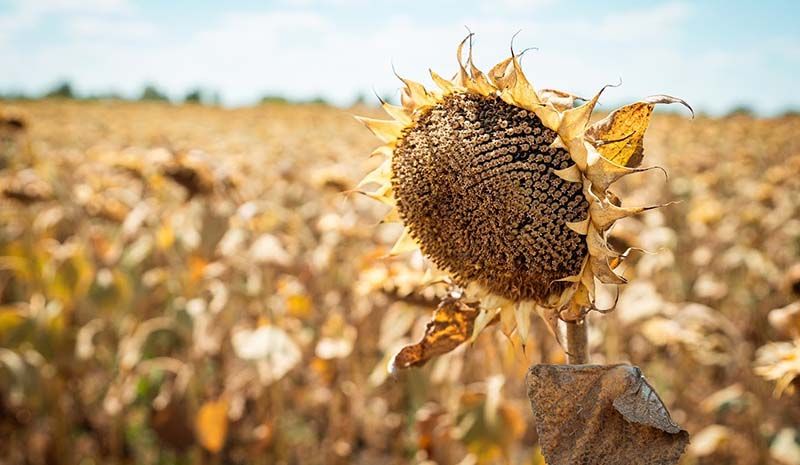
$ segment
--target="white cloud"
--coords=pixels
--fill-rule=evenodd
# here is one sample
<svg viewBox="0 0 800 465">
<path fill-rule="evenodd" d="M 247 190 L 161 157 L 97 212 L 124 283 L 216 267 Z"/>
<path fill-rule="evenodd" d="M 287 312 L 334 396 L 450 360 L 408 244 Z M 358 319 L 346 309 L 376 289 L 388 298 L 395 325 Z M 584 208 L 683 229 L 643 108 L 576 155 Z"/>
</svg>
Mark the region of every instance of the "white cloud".
<svg viewBox="0 0 800 465">
<path fill-rule="evenodd" d="M 143 39 L 151 37 L 158 31 L 154 24 L 144 21 L 132 19 L 113 19 L 101 18 L 93 16 L 78 16 L 67 21 L 66 28 L 68 33 L 75 38 L 102 39 L 108 41 L 135 39 Z"/>
<path fill-rule="evenodd" d="M 507 9 L 520 14 L 530 13 L 534 9 L 540 9 L 554 4 L 556 0 L 497 0 L 493 2 L 486 2 L 484 5 L 487 11 L 496 11 L 499 9 Z"/>
<path fill-rule="evenodd" d="M 18 0 L 14 3 L 21 7 L 45 10 L 53 11 L 57 10 L 64 11 L 100 11 L 107 12 L 111 11 L 116 12 L 123 11 L 127 11 L 131 6 L 128 0 Z"/>
<path fill-rule="evenodd" d="M 197 84 L 221 90 L 228 103 L 246 104 L 268 91 L 298 97 L 323 95 L 342 103 L 374 87 L 382 95 L 400 87 L 390 68 L 392 63 L 401 75 L 428 83 L 428 67 L 445 76 L 456 71 L 455 46 L 466 34 L 464 23 L 475 32 L 475 60 L 484 70 L 507 55 L 512 34 L 522 29 L 514 44 L 518 50 L 532 45 L 540 48 L 526 55 L 523 64 L 537 86 L 561 88 L 589 96 L 603 85 L 623 78 L 623 88 L 609 90 L 604 96 L 605 105 L 661 92 L 682 96 L 697 106 L 722 111 L 735 99 L 761 98 L 765 108 L 783 102 L 774 78 L 775 89 L 742 85 L 735 66 L 762 66 L 768 58 L 754 51 L 681 50 L 680 45 L 694 11 L 685 3 L 666 3 L 625 12 L 612 10 L 594 19 L 493 13 L 458 14 L 438 21 L 423 21 L 408 8 L 386 18 L 372 17 L 356 28 L 351 20 L 345 28 L 341 16 L 316 10 L 289 8 L 256 13 L 231 11 L 220 16 L 212 25 L 185 37 L 170 36 L 170 30 L 159 31 L 132 13 L 101 17 L 73 14 L 66 24 L 75 39 L 51 46 L 34 56 L 0 47 L 0 68 L 11 69 L 9 82 L 30 82 L 41 87 L 61 76 L 74 78 L 81 88 L 138 90 L 144 81 L 156 81 L 177 96 Z M 775 43 L 775 50 L 797 50 L 796 41 Z M 124 11 L 125 3 L 118 0 L 91 0 L 111 2 Z M 156 36 L 144 46 L 139 39 Z M 47 0 L 74 5 L 68 0 Z M 736 85 L 738 94 L 729 96 Z"/>
<path fill-rule="evenodd" d="M 281 3 L 286 6 L 293 7 L 306 7 L 323 6 L 346 7 L 353 7 L 368 4 L 371 0 L 283 0 Z"/>
<path fill-rule="evenodd" d="M 603 17 L 595 27 L 585 25 L 594 33 L 608 39 L 624 40 L 645 39 L 661 36 L 671 36 L 679 25 L 689 17 L 691 10 L 687 4 L 681 3 L 668 3 L 657 5 L 651 8 L 617 13 Z"/>
<path fill-rule="evenodd" d="M 132 11 L 132 7 L 128 0 L 12 0 L 10 4 L 10 11 L 0 18 L 0 46 L 5 43 L 18 32 L 31 29 L 38 25 L 44 18 L 51 15 L 88 14 L 94 15 L 127 14 Z"/>
<path fill-rule="evenodd" d="M 132 12 L 132 6 L 129 0 L 15 0 L 11 2 L 11 12 L 10 17 L 37 20 L 47 15 L 74 13 L 111 14 L 120 14 Z"/>
<path fill-rule="evenodd" d="M 258 42 L 262 46 L 276 46 L 282 43 L 289 43 L 287 34 L 291 35 L 296 34 L 312 35 L 320 33 L 322 29 L 328 25 L 328 21 L 322 16 L 316 13 L 301 11 L 278 11 L 266 13 L 226 13 L 215 27 L 198 33 L 192 42 L 198 42 L 205 46 L 213 46 L 218 45 L 235 47 L 224 47 L 226 52 L 236 52 Z"/>
<path fill-rule="evenodd" d="M 615 17 L 638 21 L 666 14 L 674 24 L 679 20 L 678 9 L 659 8 L 626 15 L 611 15 L 596 22 L 576 25 L 572 19 L 523 21 L 507 16 L 454 17 L 446 21 L 422 24 L 410 15 L 399 14 L 358 30 L 342 28 L 331 18 L 305 10 L 274 11 L 263 13 L 227 13 L 213 26 L 181 41 L 143 50 L 134 44 L 127 47 L 102 42 L 65 44 L 54 47 L 40 59 L 43 67 L 65 65 L 66 69 L 44 74 L 64 75 L 74 64 L 68 57 L 80 56 L 99 58 L 83 69 L 80 81 L 95 86 L 107 79 L 104 88 L 118 83 L 131 89 L 144 80 L 156 80 L 176 92 L 183 88 L 201 83 L 220 88 L 234 103 L 244 103 L 265 91 L 284 92 L 297 96 L 323 94 L 344 103 L 356 92 L 375 88 L 382 93 L 399 86 L 391 71 L 392 62 L 403 76 L 425 81 L 429 67 L 445 75 L 455 71 L 455 45 L 465 34 L 463 24 L 468 24 L 476 34 L 476 61 L 486 67 L 507 56 L 511 35 L 519 29 L 524 31 L 517 40 L 518 49 L 531 45 L 541 46 L 541 51 L 526 57 L 535 79 L 547 86 L 570 88 L 585 95 L 607 82 L 616 81 L 620 71 L 620 56 L 603 61 L 603 44 L 620 38 Z M 146 24 L 105 23 L 84 18 L 73 21 L 69 30 L 83 36 L 118 36 L 125 31 L 131 36 L 152 33 Z M 628 41 L 650 36 L 651 29 L 634 28 L 624 32 Z"/>
</svg>

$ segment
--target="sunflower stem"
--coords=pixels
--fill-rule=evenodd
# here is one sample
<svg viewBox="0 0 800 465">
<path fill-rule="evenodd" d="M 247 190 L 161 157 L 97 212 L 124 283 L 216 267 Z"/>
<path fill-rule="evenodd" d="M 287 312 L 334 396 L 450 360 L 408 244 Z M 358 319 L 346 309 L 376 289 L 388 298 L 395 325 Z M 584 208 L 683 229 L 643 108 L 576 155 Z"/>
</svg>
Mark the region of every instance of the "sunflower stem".
<svg viewBox="0 0 800 465">
<path fill-rule="evenodd" d="M 588 325 L 586 319 L 573 322 L 566 322 L 566 352 L 568 364 L 576 365 L 589 363 L 588 342 Z"/>
</svg>

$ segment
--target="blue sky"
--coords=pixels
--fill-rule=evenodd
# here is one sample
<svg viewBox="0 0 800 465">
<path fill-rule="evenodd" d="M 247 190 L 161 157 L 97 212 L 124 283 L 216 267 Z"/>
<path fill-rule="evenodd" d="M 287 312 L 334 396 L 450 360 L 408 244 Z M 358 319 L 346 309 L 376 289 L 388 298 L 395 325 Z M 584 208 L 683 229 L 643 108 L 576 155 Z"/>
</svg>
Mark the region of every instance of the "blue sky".
<svg viewBox="0 0 800 465">
<path fill-rule="evenodd" d="M 146 82 L 155 82 L 176 98 L 195 85 L 220 91 L 227 105 L 248 104 L 264 94 L 281 94 L 298 98 L 322 96 L 344 105 L 360 93 L 397 95 L 398 81 L 392 76 L 392 63 L 401 75 L 428 83 L 428 67 L 446 76 L 455 71 L 455 48 L 468 27 L 476 34 L 474 57 L 478 65 L 486 69 L 507 55 L 511 36 L 520 29 L 516 47 L 539 47 L 525 56 L 523 65 L 534 84 L 589 95 L 603 85 L 622 79 L 623 85 L 606 93 L 606 106 L 660 92 L 683 97 L 697 109 L 717 115 L 743 103 L 766 115 L 800 107 L 800 94 L 793 85 L 800 75 L 800 1 L 737 2 L 733 1 L 682 2 L 513 0 L 479 1 L 452 0 L 440 1 L 299 0 L 214 2 L 205 0 L 0 0 L 0 90 L 38 92 L 69 78 L 81 92 L 117 91 L 134 96 Z"/>
</svg>

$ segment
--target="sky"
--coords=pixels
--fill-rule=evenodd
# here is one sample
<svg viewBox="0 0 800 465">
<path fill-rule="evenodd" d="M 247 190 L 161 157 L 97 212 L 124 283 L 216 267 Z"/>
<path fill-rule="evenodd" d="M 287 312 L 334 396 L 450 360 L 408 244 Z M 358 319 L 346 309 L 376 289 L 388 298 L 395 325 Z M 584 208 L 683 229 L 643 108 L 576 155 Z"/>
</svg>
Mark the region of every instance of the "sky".
<svg viewBox="0 0 800 465">
<path fill-rule="evenodd" d="M 138 95 L 145 83 L 155 83 L 176 99 L 195 86 L 219 91 L 226 105 L 247 105 L 268 94 L 299 98 L 323 97 L 337 104 L 346 104 L 361 94 L 374 101 L 373 93 L 397 98 L 400 84 L 393 74 L 392 67 L 402 76 L 430 84 L 429 68 L 449 77 L 456 71 L 455 49 L 469 29 L 475 33 L 474 60 L 484 70 L 508 56 L 512 36 L 518 31 L 514 49 L 537 47 L 526 54 L 522 65 L 535 87 L 557 88 L 588 97 L 605 84 L 623 82 L 603 95 L 605 107 L 662 92 L 683 98 L 699 111 L 720 115 L 743 104 L 766 116 L 800 108 L 800 94 L 794 86 L 800 75 L 800 1 L 656 1 L 454 0 L 433 1 L 319 0 L 234 1 L 184 0 L 0 0 L 0 92 L 41 92 L 66 79 L 82 93 L 119 92 L 128 96 Z"/>
</svg>

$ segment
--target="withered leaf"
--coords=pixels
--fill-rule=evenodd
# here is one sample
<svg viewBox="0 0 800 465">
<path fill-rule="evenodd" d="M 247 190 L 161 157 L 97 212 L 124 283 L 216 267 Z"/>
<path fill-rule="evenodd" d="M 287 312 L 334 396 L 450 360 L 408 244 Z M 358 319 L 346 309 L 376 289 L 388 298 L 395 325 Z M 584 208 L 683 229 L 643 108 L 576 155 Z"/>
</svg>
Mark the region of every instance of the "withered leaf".
<svg viewBox="0 0 800 465">
<path fill-rule="evenodd" d="M 688 443 L 688 433 L 680 428 L 671 418 L 665 406 L 652 387 L 647 382 L 638 367 L 622 364 L 618 365 L 536 365 L 530 368 L 527 378 L 528 394 L 537 426 L 541 448 L 549 465 L 586 464 L 616 464 L 671 465 L 677 463 Z"/>
<path fill-rule="evenodd" d="M 223 448 L 227 437 L 228 429 L 228 420 L 227 416 L 228 408 L 228 402 L 224 397 L 217 400 L 206 401 L 200 408 L 195 419 L 195 427 L 197 435 L 197 439 L 204 448 L 210 452 L 217 453 Z"/>
<path fill-rule="evenodd" d="M 612 112 L 605 118 L 595 123 L 588 128 L 587 135 L 595 140 L 598 152 L 605 158 L 619 165 L 629 167 L 640 167 L 643 157 L 643 140 L 646 129 L 649 125 L 652 112 L 656 104 L 680 103 L 692 110 L 690 106 L 682 100 L 674 97 L 663 95 L 655 95 L 643 100 L 620 108 Z"/>
<path fill-rule="evenodd" d="M 479 310 L 476 304 L 468 304 L 456 298 L 449 297 L 442 301 L 434 312 L 432 320 L 427 324 L 424 336 L 420 342 L 404 347 L 395 357 L 392 363 L 392 369 L 422 365 L 435 356 L 443 354 L 451 351 L 469 339 L 472 334 L 475 319 L 479 314 Z"/>
</svg>

